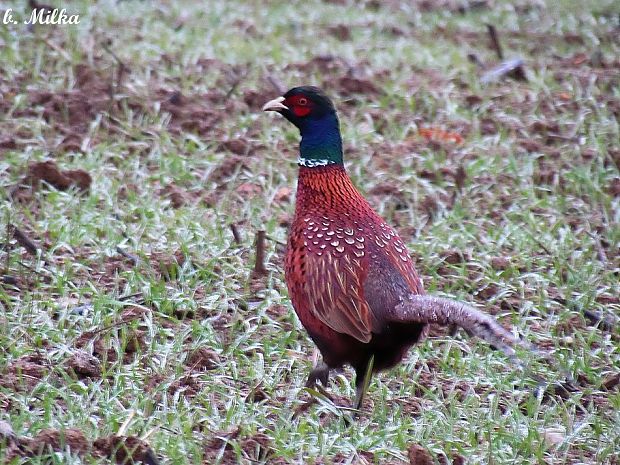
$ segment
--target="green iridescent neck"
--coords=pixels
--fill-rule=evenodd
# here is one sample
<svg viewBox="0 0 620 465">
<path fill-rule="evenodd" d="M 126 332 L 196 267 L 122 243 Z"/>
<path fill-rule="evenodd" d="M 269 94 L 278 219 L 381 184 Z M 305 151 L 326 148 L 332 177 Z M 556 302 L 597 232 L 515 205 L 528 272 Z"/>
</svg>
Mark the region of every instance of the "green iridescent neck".
<svg viewBox="0 0 620 465">
<path fill-rule="evenodd" d="M 343 161 L 342 139 L 340 134 L 338 118 L 335 114 L 329 114 L 318 120 L 307 120 L 300 128 L 302 138 L 300 145 L 300 155 L 298 161 L 298 165 L 309 167 L 324 166 L 333 164 L 342 165 Z"/>
</svg>

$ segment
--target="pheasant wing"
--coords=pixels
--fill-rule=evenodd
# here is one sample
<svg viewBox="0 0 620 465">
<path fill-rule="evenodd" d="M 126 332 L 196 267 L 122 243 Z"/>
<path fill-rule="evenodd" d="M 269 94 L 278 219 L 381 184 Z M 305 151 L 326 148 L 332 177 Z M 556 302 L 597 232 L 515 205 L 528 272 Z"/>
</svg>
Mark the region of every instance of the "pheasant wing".
<svg viewBox="0 0 620 465">
<path fill-rule="evenodd" d="M 337 332 L 347 334 L 363 342 L 371 341 L 372 321 L 373 317 L 363 292 L 364 270 L 364 263 L 362 259 L 346 252 L 340 255 L 327 253 L 319 256 L 311 254 L 306 255 L 307 269 L 312 271 L 308 273 L 305 283 L 305 295 L 308 296 L 310 307 L 318 319 Z"/>
</svg>

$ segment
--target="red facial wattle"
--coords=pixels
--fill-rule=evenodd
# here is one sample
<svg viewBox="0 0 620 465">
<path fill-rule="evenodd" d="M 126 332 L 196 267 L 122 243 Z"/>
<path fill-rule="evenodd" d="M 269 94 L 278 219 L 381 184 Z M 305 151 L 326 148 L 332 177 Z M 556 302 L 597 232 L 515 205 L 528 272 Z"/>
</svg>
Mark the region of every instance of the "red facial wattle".
<svg viewBox="0 0 620 465">
<path fill-rule="evenodd" d="M 308 115 L 312 110 L 312 105 L 311 101 L 307 98 L 301 95 L 290 96 L 285 102 L 285 105 L 289 107 L 294 114 L 298 117 L 304 117 Z"/>
<path fill-rule="evenodd" d="M 293 113 L 298 117 L 304 117 L 308 115 L 310 113 L 311 109 L 307 106 L 303 107 L 304 106 L 293 106 L 292 109 Z"/>
</svg>

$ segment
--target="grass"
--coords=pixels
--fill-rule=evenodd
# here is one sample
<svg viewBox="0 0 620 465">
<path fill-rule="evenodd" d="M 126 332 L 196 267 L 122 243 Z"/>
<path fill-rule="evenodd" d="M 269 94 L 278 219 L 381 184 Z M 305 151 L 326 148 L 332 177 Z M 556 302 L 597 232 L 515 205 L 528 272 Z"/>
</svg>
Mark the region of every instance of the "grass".
<svg viewBox="0 0 620 465">
<path fill-rule="evenodd" d="M 79 26 L 0 26 L 0 185 L 5 192 L 0 203 L 0 232 L 10 222 L 26 232 L 44 252 L 34 258 L 11 237 L 0 253 L 5 284 L 0 285 L 0 416 L 19 436 L 36 437 L 43 429 L 77 428 L 90 440 L 119 433 L 144 436 L 163 463 L 407 463 L 410 445 L 421 444 L 435 457 L 460 455 L 470 463 L 616 463 L 620 452 L 620 392 L 609 382 L 620 370 L 617 324 L 609 331 L 584 319 L 584 309 L 618 317 L 620 218 L 618 186 L 620 83 L 618 6 L 613 1 L 565 2 L 547 5 L 525 1 L 460 13 L 447 3 L 424 9 L 399 1 L 361 6 L 352 2 L 74 2 L 61 6 L 82 16 Z M 580 377 L 580 389 L 566 396 L 531 396 L 536 373 L 557 382 L 561 375 L 540 362 L 520 371 L 479 341 L 440 334 L 414 349 L 400 366 L 373 379 L 361 419 L 346 428 L 341 407 L 354 395 L 350 369 L 334 377 L 328 389 L 335 402 L 324 399 L 299 415 L 294 414 L 309 397 L 302 387 L 312 364 L 312 345 L 290 308 L 282 271 L 282 247 L 293 210 L 297 133 L 287 122 L 259 112 L 260 104 L 277 95 L 268 75 L 288 86 L 322 84 L 334 98 L 340 111 L 348 172 L 376 209 L 402 233 L 430 292 L 475 302 L 557 357 L 559 366 Z M 30 163 L 52 159 L 63 169 L 84 169 L 94 178 L 90 190 L 22 189 L 22 200 L 9 200 L 8 192 L 25 177 Z M 495 62 L 484 24 L 495 24 L 507 55 L 526 59 L 527 83 L 505 79 L 484 87 L 468 52 L 487 63 Z M 262 228 L 269 236 L 266 278 L 252 278 L 254 233 Z M 30 463 L 78 463 L 98 460 L 64 450 L 31 458 Z M 426 140 L 417 134 L 420 127 L 434 127 L 462 135 L 463 144 Z M 80 350 L 94 356 L 101 370 L 85 376 L 71 360 Z M 356 92 L 340 80 L 348 73 L 378 89 Z M 339 39 L 328 28 L 343 23 L 351 38 Z M 242 243 L 234 243 L 229 224 L 239 225 Z M 169 103 L 178 90 L 181 106 Z M 119 79 L 119 59 L 128 67 Z M 139 257 L 137 264 L 117 250 Z"/>
</svg>

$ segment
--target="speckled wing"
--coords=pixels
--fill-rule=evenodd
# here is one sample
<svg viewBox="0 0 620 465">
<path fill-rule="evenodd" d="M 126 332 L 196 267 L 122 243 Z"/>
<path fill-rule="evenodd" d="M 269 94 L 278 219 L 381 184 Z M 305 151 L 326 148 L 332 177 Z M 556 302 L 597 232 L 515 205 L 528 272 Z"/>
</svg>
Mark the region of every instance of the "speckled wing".
<svg viewBox="0 0 620 465">
<path fill-rule="evenodd" d="M 337 332 L 347 334 L 363 342 L 369 342 L 372 336 L 372 315 L 368 304 L 363 294 L 363 281 L 365 277 L 363 258 L 358 257 L 352 252 L 346 251 L 340 254 L 326 252 L 319 256 L 311 253 L 306 255 L 305 259 L 308 272 L 303 286 L 310 308 L 318 319 Z"/>
</svg>

